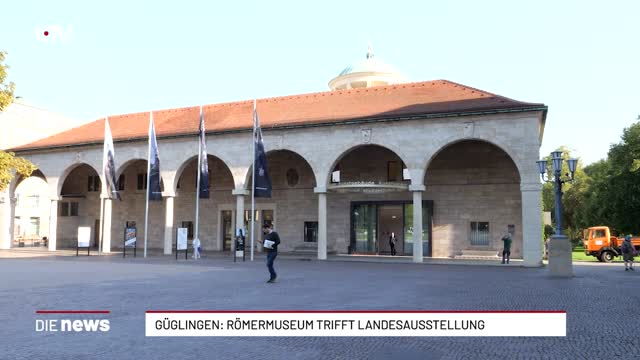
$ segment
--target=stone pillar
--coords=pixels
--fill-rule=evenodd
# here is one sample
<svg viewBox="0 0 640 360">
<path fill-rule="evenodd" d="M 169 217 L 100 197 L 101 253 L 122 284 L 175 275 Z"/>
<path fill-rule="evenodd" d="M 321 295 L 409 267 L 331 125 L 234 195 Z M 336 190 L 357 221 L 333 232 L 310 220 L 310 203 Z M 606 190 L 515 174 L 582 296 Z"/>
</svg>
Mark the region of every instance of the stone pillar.
<svg viewBox="0 0 640 360">
<path fill-rule="evenodd" d="M 413 262 L 418 263 L 423 262 L 423 252 L 422 229 L 422 193 L 425 189 L 425 185 L 411 185 L 409 189 L 413 194 Z"/>
<path fill-rule="evenodd" d="M 13 223 L 15 215 L 15 199 L 11 198 L 9 189 L 8 189 L 0 195 L 0 249 L 10 249 L 13 241 Z"/>
<path fill-rule="evenodd" d="M 57 237 L 57 231 L 58 209 L 58 202 L 57 198 L 51 198 L 50 210 L 49 225 L 48 248 L 49 251 L 56 251 L 57 247 L 56 241 Z"/>
<path fill-rule="evenodd" d="M 171 194 L 169 195 L 164 195 L 165 210 L 164 231 L 164 240 L 163 251 L 164 255 L 172 255 L 172 248 L 175 236 L 174 231 L 174 199 L 175 195 Z"/>
<path fill-rule="evenodd" d="M 102 234 L 102 253 L 111 253 L 111 242 L 112 238 L 111 236 L 112 214 L 112 206 L 113 202 L 111 199 L 105 198 L 104 201 L 103 217 Z"/>
<path fill-rule="evenodd" d="M 326 187 L 315 187 L 314 192 L 318 194 L 318 234 L 317 251 L 319 260 L 327 260 L 327 200 Z"/>
<path fill-rule="evenodd" d="M 542 215 L 541 199 L 542 185 L 539 183 L 523 183 L 521 187 L 522 219 L 522 246 L 524 265 L 526 267 L 537 267 L 542 266 L 542 249 L 543 245 L 542 240 Z"/>
<path fill-rule="evenodd" d="M 233 189 L 232 194 L 236 196 L 236 219 L 235 223 L 236 231 L 234 235 L 234 239 L 238 233 L 238 229 L 242 229 L 245 237 L 245 251 L 249 250 L 251 249 L 247 249 L 247 242 L 250 238 L 250 235 L 245 232 L 250 231 L 250 229 L 244 229 L 244 213 L 245 211 L 244 206 L 245 196 L 251 195 L 249 191 L 244 189 Z M 235 250 L 235 245 L 231 247 Z M 235 244 L 235 241 L 232 243 Z"/>
</svg>

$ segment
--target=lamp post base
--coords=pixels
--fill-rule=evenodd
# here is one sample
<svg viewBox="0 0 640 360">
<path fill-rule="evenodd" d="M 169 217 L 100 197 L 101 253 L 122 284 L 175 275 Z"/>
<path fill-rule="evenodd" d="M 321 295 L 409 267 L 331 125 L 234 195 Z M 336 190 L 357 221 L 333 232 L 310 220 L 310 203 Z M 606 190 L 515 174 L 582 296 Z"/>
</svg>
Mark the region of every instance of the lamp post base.
<svg viewBox="0 0 640 360">
<path fill-rule="evenodd" d="M 572 264 L 572 251 L 569 239 L 563 235 L 553 235 L 550 241 L 549 250 L 549 267 L 551 276 L 568 278 L 574 276 Z"/>
</svg>

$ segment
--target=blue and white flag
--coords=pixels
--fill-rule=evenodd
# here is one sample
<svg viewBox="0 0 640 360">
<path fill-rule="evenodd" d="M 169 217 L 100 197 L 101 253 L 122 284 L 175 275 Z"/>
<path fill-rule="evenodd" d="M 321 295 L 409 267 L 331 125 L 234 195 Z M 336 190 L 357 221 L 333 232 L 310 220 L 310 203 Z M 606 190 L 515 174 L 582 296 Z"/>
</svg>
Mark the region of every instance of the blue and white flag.
<svg viewBox="0 0 640 360">
<path fill-rule="evenodd" d="M 199 166 L 200 175 L 199 180 L 199 198 L 204 199 L 208 199 L 210 195 L 209 192 L 208 164 L 205 135 L 205 129 L 204 116 L 202 106 L 200 110 L 199 145 L 200 143 L 199 149 L 200 153 L 199 160 L 200 161 Z"/>
<path fill-rule="evenodd" d="M 254 143 L 255 147 L 254 162 L 254 197 L 262 197 L 269 198 L 271 197 L 272 187 L 271 181 L 268 172 L 268 167 L 265 149 L 264 147 L 255 101 L 254 104 Z"/>
<path fill-rule="evenodd" d="M 105 120 L 104 146 L 103 157 L 103 178 L 105 182 L 107 195 L 109 199 L 116 199 L 121 200 L 121 197 L 117 190 L 116 172 L 113 140 L 109 124 L 108 117 Z"/>
<path fill-rule="evenodd" d="M 150 116 L 149 135 L 149 146 L 148 169 L 148 176 L 147 183 L 148 181 L 147 195 L 149 200 L 162 200 L 161 182 L 160 175 L 160 167 L 158 149 L 152 112 Z"/>
</svg>

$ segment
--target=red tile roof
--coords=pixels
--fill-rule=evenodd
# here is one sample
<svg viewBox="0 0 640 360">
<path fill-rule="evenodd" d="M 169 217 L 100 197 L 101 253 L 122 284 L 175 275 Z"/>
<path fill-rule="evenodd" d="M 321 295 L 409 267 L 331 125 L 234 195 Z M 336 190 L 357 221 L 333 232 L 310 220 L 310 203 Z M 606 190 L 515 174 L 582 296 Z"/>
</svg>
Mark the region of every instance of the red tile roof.
<svg viewBox="0 0 640 360">
<path fill-rule="evenodd" d="M 262 99 L 256 100 L 261 126 L 265 128 L 275 128 L 285 126 L 338 123 L 350 120 L 373 118 L 390 118 L 416 115 L 472 112 L 530 108 L 540 109 L 547 108 L 542 104 L 521 102 L 445 80 L 433 81 L 323 92 Z M 216 132 L 251 129 L 253 125 L 252 113 L 253 101 L 241 101 L 239 102 L 205 105 L 204 110 L 207 132 Z M 103 142 L 104 118 L 11 150 L 19 151 L 85 144 L 94 144 Z M 199 107 L 183 108 L 153 111 L 157 137 L 198 134 Z M 109 116 L 114 141 L 145 139 L 148 133 L 149 112 Z"/>
</svg>

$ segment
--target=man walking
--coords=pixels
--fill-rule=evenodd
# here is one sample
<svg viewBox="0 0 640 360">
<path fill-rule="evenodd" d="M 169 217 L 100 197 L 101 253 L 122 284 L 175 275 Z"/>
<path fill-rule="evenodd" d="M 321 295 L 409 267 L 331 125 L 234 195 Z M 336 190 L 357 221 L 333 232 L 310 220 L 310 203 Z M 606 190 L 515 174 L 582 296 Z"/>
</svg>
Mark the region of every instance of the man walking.
<svg viewBox="0 0 640 360">
<path fill-rule="evenodd" d="M 505 264 L 505 256 L 506 258 L 506 264 L 509 264 L 510 254 L 510 250 L 512 242 L 511 234 L 508 232 L 502 237 L 503 245 L 502 260 L 502 264 Z"/>
<path fill-rule="evenodd" d="M 273 225 L 267 223 L 263 225 L 263 231 L 266 236 L 263 245 L 264 248 L 267 253 L 267 266 L 270 274 L 270 278 L 266 283 L 274 283 L 277 277 L 277 275 L 273 267 L 275 259 L 277 256 L 277 248 L 280 243 L 280 239 L 278 233 L 273 230 Z"/>
</svg>

